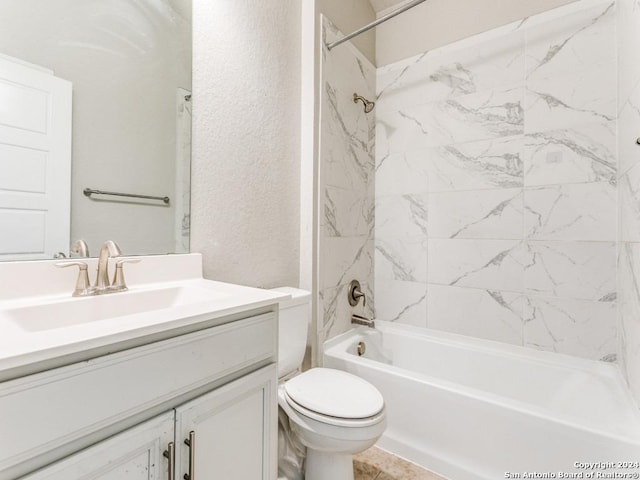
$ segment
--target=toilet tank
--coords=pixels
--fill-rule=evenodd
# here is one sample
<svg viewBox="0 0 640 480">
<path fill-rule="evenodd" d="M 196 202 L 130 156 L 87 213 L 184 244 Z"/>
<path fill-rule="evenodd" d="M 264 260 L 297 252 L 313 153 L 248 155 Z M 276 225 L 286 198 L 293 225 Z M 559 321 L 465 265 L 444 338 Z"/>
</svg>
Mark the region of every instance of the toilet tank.
<svg viewBox="0 0 640 480">
<path fill-rule="evenodd" d="M 294 372 L 301 367 L 304 357 L 307 344 L 307 337 L 309 325 L 311 318 L 311 294 L 307 291 L 290 287 L 280 287 L 272 290 L 292 295 L 290 299 L 281 300 L 279 304 L 278 343 L 278 377 L 282 378 L 289 374 Z"/>
</svg>

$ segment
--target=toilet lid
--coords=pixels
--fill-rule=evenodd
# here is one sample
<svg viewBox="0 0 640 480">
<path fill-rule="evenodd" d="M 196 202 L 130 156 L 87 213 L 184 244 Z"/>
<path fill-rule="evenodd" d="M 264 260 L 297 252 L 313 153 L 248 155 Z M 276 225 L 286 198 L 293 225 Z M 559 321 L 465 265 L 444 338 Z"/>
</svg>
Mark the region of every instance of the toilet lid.
<svg viewBox="0 0 640 480">
<path fill-rule="evenodd" d="M 380 413 L 384 406 L 384 401 L 382 396 L 376 388 L 368 382 L 352 374 L 338 370 L 323 368 L 313 368 L 293 378 L 285 383 L 284 387 L 287 394 L 293 401 L 307 409 L 320 414 L 339 418 L 354 419 L 370 417 Z"/>
</svg>

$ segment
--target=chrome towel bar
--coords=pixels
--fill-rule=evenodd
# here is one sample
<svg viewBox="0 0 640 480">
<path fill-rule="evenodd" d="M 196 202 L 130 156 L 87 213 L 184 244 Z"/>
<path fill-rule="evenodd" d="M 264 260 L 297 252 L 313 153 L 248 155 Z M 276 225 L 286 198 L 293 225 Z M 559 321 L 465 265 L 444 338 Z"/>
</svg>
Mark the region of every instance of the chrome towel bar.
<svg viewBox="0 0 640 480">
<path fill-rule="evenodd" d="M 84 188 L 83 192 L 85 196 L 90 197 L 94 194 L 116 196 L 138 198 L 156 200 L 162 201 L 168 205 L 171 199 L 167 196 L 162 197 L 158 196 L 152 196 L 135 194 L 115 192 L 97 190 L 88 188 Z"/>
</svg>

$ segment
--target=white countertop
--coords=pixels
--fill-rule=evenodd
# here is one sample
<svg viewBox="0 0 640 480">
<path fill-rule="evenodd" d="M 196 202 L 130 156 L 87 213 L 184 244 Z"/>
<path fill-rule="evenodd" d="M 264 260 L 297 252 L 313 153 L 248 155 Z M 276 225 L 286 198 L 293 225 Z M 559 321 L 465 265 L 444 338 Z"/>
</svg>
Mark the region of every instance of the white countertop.
<svg viewBox="0 0 640 480">
<path fill-rule="evenodd" d="M 73 282 L 65 284 L 66 293 L 54 293 L 0 298 L 0 380 L 48 369 L 63 364 L 60 359 L 64 357 L 79 361 L 85 351 L 90 359 L 101 349 L 118 350 L 117 346 L 126 342 L 129 348 L 136 339 L 140 339 L 140 344 L 146 343 L 145 338 L 169 336 L 172 331 L 182 331 L 205 321 L 207 327 L 222 323 L 229 316 L 275 305 L 280 300 L 289 297 L 284 293 L 202 279 L 200 268 L 194 266 L 200 260 L 200 256 L 186 255 L 171 257 L 168 261 L 175 264 L 177 257 L 183 257 L 192 264 L 187 271 L 182 271 L 178 281 L 145 282 L 140 275 L 144 261 L 140 265 L 135 281 L 128 281 L 129 291 L 94 297 L 106 302 L 111 297 L 133 295 L 152 290 L 182 287 L 199 292 L 197 301 L 164 308 L 151 307 L 139 313 L 118 315 L 114 317 L 87 321 L 75 319 L 68 321 L 54 318 L 56 303 L 86 302 L 89 298 L 74 298 L 70 300 Z M 17 322 L 13 313 L 19 308 L 47 304 L 43 312 L 54 312 L 51 318 L 37 318 L 38 328 L 29 328 L 28 324 Z M 155 258 L 145 257 L 150 277 L 165 279 L 169 277 L 160 265 L 163 275 L 157 275 L 158 262 L 167 256 Z M 51 266 L 49 262 L 42 262 L 47 273 L 62 270 Z M 33 274 L 34 265 L 32 261 L 27 269 Z M 9 271 L 15 275 L 16 270 L 15 263 Z M 208 299 L 207 290 L 211 291 L 211 300 Z M 3 273 L 0 264 L 0 282 Z M 36 294 L 43 292 L 34 287 Z"/>
</svg>

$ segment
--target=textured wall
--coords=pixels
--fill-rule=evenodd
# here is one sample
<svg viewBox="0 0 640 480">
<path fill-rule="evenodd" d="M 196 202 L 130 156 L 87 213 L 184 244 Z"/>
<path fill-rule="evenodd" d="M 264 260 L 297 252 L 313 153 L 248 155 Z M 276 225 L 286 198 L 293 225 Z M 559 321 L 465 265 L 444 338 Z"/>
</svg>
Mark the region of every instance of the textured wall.
<svg viewBox="0 0 640 480">
<path fill-rule="evenodd" d="M 618 107 L 619 205 L 620 244 L 619 249 L 619 297 L 621 366 L 625 372 L 632 391 L 640 405 L 640 157 L 640 146 L 635 142 L 640 135 L 640 66 L 638 62 L 637 47 L 640 43 L 640 4 L 633 0 L 617 0 L 618 16 L 617 28 L 619 51 Z"/>
<path fill-rule="evenodd" d="M 193 144 L 192 197 L 192 251 L 203 253 L 206 278 L 255 286 L 298 285 L 299 270 L 300 112 L 300 3 L 293 0 L 269 0 L 258 2 L 246 0 L 223 0 L 215 2 L 196 0 L 194 4 Z"/>
<path fill-rule="evenodd" d="M 616 350 L 616 77 L 615 10 L 611 1 L 582 1 L 493 31 L 380 69 L 377 81 L 378 96 L 376 150 L 376 229 L 375 290 L 376 317 L 594 359 L 614 360 Z"/>
<path fill-rule="evenodd" d="M 453 42 L 545 11 L 574 1 L 576 0 L 481 0 L 430 0 L 376 28 L 376 66 L 383 66 L 397 61 Z"/>
<path fill-rule="evenodd" d="M 352 312 L 371 316 L 373 309 L 373 237 L 375 113 L 366 114 L 361 103 L 354 104 L 353 99 L 354 92 L 372 100 L 375 95 L 375 69 L 357 49 L 349 43 L 330 51 L 323 50 L 321 105 L 320 182 L 319 289 L 318 339 L 321 345 L 323 341 L 351 329 L 350 316 Z M 359 280 L 368 298 L 367 308 L 363 309 L 362 304 L 353 309 L 347 302 L 348 284 L 354 279 Z M 328 21 L 324 21 L 324 36 L 330 41 L 341 36 L 336 28 Z"/>
</svg>

